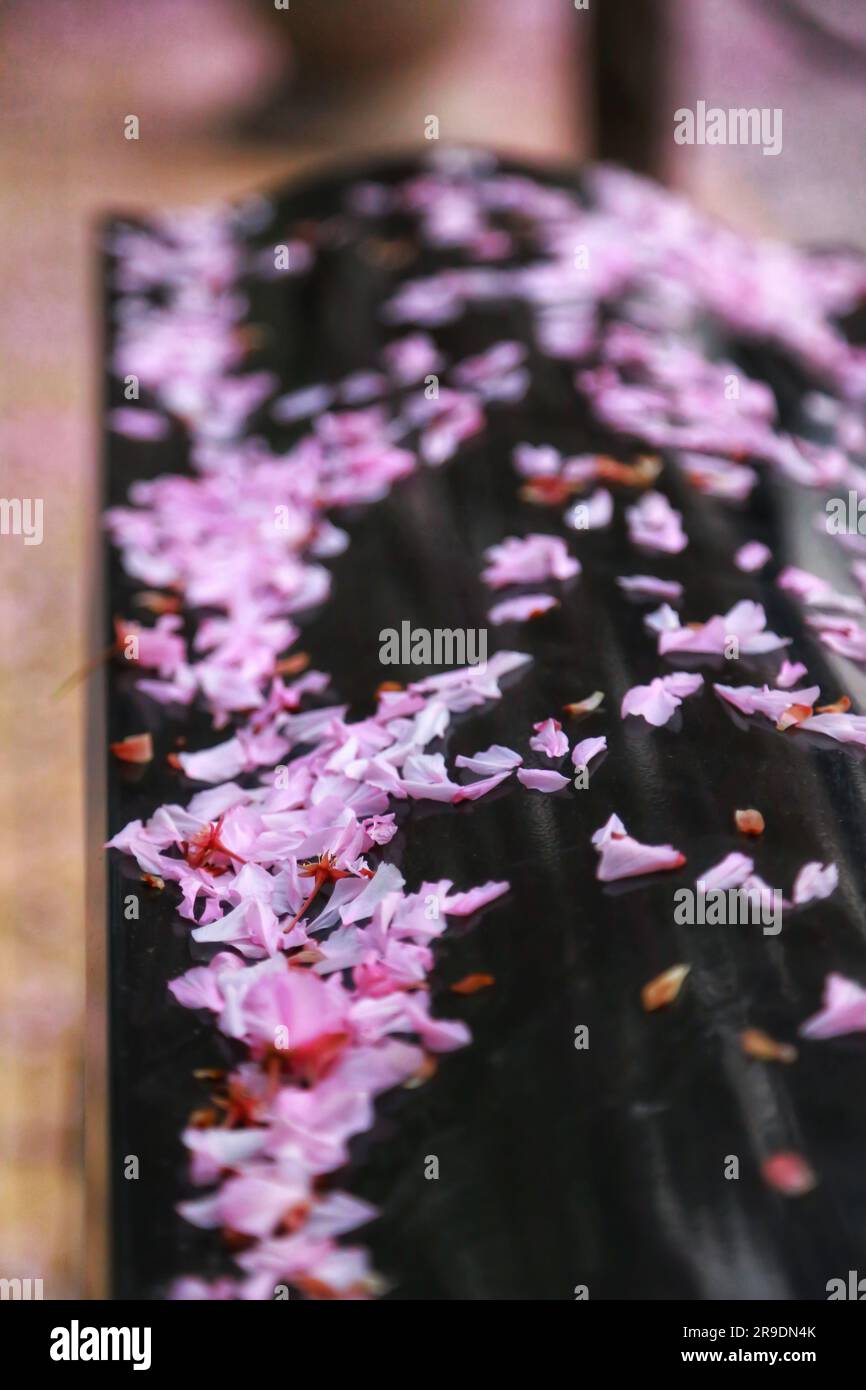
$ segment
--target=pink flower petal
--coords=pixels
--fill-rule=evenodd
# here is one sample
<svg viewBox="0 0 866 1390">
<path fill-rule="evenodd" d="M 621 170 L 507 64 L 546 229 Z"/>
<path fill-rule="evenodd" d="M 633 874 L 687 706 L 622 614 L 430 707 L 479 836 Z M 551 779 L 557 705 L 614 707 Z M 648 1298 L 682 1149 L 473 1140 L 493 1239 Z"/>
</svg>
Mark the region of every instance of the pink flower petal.
<svg viewBox="0 0 866 1390">
<path fill-rule="evenodd" d="M 508 771 L 521 764 L 523 760 L 520 754 L 506 747 L 494 744 L 487 749 L 470 757 L 458 754 L 455 758 L 455 766 L 463 767 L 483 775 L 491 775 L 504 771 Z"/>
<path fill-rule="evenodd" d="M 605 736 L 598 736 L 587 738 L 577 743 L 572 750 L 571 759 L 575 768 L 585 767 L 592 759 L 607 750 L 607 740 Z"/>
<path fill-rule="evenodd" d="M 790 689 L 803 676 L 807 674 L 807 667 L 801 662 L 792 663 L 784 659 L 776 678 L 776 687 L 783 689 Z"/>
<path fill-rule="evenodd" d="M 569 784 L 569 779 L 552 770 L 518 768 L 516 775 L 519 781 L 527 788 L 547 793 L 556 792 Z"/>
<path fill-rule="evenodd" d="M 673 509 L 665 495 L 654 491 L 647 491 L 638 503 L 625 510 L 631 543 L 639 546 L 672 554 L 680 553 L 688 543 L 688 538 L 682 528 L 682 516 Z"/>
<path fill-rule="evenodd" d="M 699 675 L 688 675 L 684 673 L 677 673 L 655 679 L 647 686 L 632 687 L 624 696 L 621 707 L 621 717 L 625 719 L 629 715 L 641 716 L 653 726 L 660 727 L 668 722 L 684 698 L 696 692 L 703 685 L 703 677 Z"/>
<path fill-rule="evenodd" d="M 859 1031 L 866 1031 L 866 990 L 855 982 L 837 973 L 831 973 L 826 978 L 821 1010 L 807 1020 L 799 1029 L 800 1036 L 816 1039 L 825 1039 Z"/>
<path fill-rule="evenodd" d="M 500 588 L 510 584 L 543 583 L 550 579 L 565 580 L 580 573 L 580 563 L 569 554 L 563 540 L 559 537 L 536 534 L 531 534 L 523 538 L 509 537 L 499 544 L 490 547 L 484 554 L 489 563 L 481 576 L 492 588 Z"/>
<path fill-rule="evenodd" d="M 616 582 L 626 593 L 655 598 L 659 598 L 674 602 L 680 599 L 683 593 L 683 585 L 677 581 L 660 579 L 652 576 L 640 575 L 633 576 L 618 576 Z"/>
<path fill-rule="evenodd" d="M 752 573 L 761 569 L 771 558 L 772 552 L 765 544 L 755 541 L 745 543 L 736 553 L 734 559 L 736 566 L 745 573 Z"/>
<path fill-rule="evenodd" d="M 674 870 L 685 864 L 685 856 L 671 845 L 653 846 L 645 845 L 630 837 L 618 817 L 612 816 L 605 826 L 594 834 L 593 842 L 600 856 L 595 878 L 605 883 L 656 872 Z"/>
<path fill-rule="evenodd" d="M 520 596 L 504 600 L 494 605 L 489 611 L 488 616 L 493 625 L 500 625 L 506 622 L 522 622 L 531 620 L 558 606 L 560 601 L 552 595 L 541 593 Z"/>
<path fill-rule="evenodd" d="M 568 738 L 563 732 L 560 722 L 551 717 L 534 725 L 534 735 L 529 741 L 529 746 L 535 751 L 542 753 L 550 759 L 559 759 L 567 753 L 569 745 Z"/>
<path fill-rule="evenodd" d="M 795 905 L 803 906 L 811 902 L 823 900 L 833 893 L 838 884 L 838 869 L 834 862 L 823 866 L 818 862 L 809 862 L 799 871 L 794 883 L 792 896 Z"/>
</svg>

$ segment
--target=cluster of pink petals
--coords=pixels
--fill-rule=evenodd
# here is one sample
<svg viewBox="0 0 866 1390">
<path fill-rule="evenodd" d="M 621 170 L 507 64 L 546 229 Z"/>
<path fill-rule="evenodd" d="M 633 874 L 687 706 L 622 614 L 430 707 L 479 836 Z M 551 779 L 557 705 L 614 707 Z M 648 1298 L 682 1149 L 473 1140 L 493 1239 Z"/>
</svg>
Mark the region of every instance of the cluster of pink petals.
<svg viewBox="0 0 866 1390">
<path fill-rule="evenodd" d="M 270 1298 L 281 1281 L 337 1297 L 369 1297 L 379 1289 L 365 1252 L 337 1242 L 376 1213 L 370 1206 L 322 1181 L 347 1162 L 350 1138 L 371 1126 L 376 1095 L 422 1074 L 426 1054 L 463 1046 L 470 1036 L 465 1025 L 433 1017 L 430 1006 L 431 947 L 450 917 L 477 912 L 509 889 L 502 881 L 455 893 L 449 880 L 425 883 L 410 893 L 397 866 L 375 859 L 396 833 L 395 802 L 475 800 L 503 782 L 522 759 L 499 745 L 454 763 L 471 777 L 459 781 L 429 744 L 446 736 L 453 716 L 500 697 L 499 681 L 530 660 L 520 653 L 496 653 L 487 663 L 419 681 L 404 692 L 382 691 L 374 715 L 348 724 L 342 705 L 303 709 L 304 697 L 324 695 L 329 677 L 316 671 L 285 681 L 276 666 L 300 635 L 291 617 L 327 599 L 331 585 L 324 561 L 344 549 L 346 537 L 326 516 L 334 506 L 376 500 L 423 460 L 439 464 L 484 421 L 478 401 L 491 398 L 521 393 L 521 351 L 508 344 L 454 368 L 462 390 L 443 389 L 433 402 L 411 385 L 442 362 L 430 341 L 414 334 L 386 348 L 380 375 L 312 393 L 313 429 L 284 455 L 242 437 L 247 418 L 273 387 L 269 379 L 236 375 L 244 301 L 231 287 L 243 266 L 231 217 L 217 215 L 173 223 L 170 256 L 143 233 L 121 240 L 121 284 L 168 290 L 158 304 L 136 300 L 122 322 L 114 368 L 137 374 L 163 410 L 125 413 L 113 422 L 135 438 L 158 438 L 170 413 L 181 416 L 198 476 L 160 478 L 133 487 L 130 506 L 113 509 L 107 519 L 128 573 L 144 585 L 181 594 L 185 608 L 209 611 L 187 638 L 182 617 L 166 613 L 150 628 L 118 621 L 117 651 L 148 674 L 141 687 L 158 700 L 207 703 L 217 729 L 232 720 L 231 735 L 209 748 L 175 755 L 185 775 L 210 786 L 184 805 L 168 805 L 126 827 L 110 841 L 153 877 L 176 884 L 192 939 L 217 953 L 170 984 L 179 1004 L 212 1013 L 219 1029 L 247 1050 L 226 1084 L 245 1118 L 230 1125 L 185 1131 L 193 1181 L 205 1191 L 179 1208 L 192 1224 L 246 1235 L 253 1241 L 236 1259 L 242 1274 L 211 1286 L 181 1280 L 177 1297 Z M 405 391 L 396 415 L 370 402 L 390 380 Z M 575 573 L 551 542 L 553 571 Z M 414 431 L 418 453 L 394 441 Z"/>
<path fill-rule="evenodd" d="M 781 899 L 781 906 L 786 909 L 804 907 L 815 901 L 820 901 L 830 896 L 838 885 L 838 869 L 834 863 L 824 865 L 816 861 L 805 864 L 796 875 L 790 900 L 783 897 L 754 872 L 754 861 L 748 856 L 736 851 L 728 854 L 716 865 L 705 871 L 697 881 L 698 887 L 706 892 L 738 889 L 758 895 L 760 900 L 772 906 L 777 896 Z"/>
<path fill-rule="evenodd" d="M 776 689 L 769 687 L 740 686 L 734 687 L 716 683 L 713 688 L 724 700 L 745 715 L 760 714 L 776 724 L 787 709 L 794 705 L 813 706 L 820 693 L 820 686 L 805 687 L 798 689 Z"/>
<path fill-rule="evenodd" d="M 658 650 L 660 654 L 724 655 L 735 638 L 738 654 L 750 655 L 762 654 L 786 645 L 790 639 L 780 637 L 766 629 L 766 615 L 762 606 L 750 600 L 743 600 L 735 604 L 726 615 L 716 615 L 704 622 L 683 626 L 675 613 L 667 609 L 665 626 L 658 634 Z"/>
<path fill-rule="evenodd" d="M 602 882 L 610 882 L 657 872 L 677 869 L 686 863 L 685 856 L 671 845 L 653 846 L 642 844 L 629 835 L 619 817 L 614 813 L 605 824 L 592 835 L 592 842 L 599 856 L 596 878 Z"/>
<path fill-rule="evenodd" d="M 245 251 L 244 228 L 256 207 L 168 217 L 115 236 L 120 307 L 113 370 L 139 379 L 147 402 L 111 412 L 110 428 L 146 444 L 183 430 L 195 475 L 139 481 L 107 520 L 128 576 L 183 603 L 184 617 L 165 613 L 150 629 L 119 619 L 116 649 L 144 673 L 139 687 L 159 702 L 202 703 L 226 735 L 210 747 L 178 753 L 178 767 L 206 790 L 127 826 L 111 841 L 147 874 L 175 884 L 193 941 L 217 952 L 170 984 L 180 1005 L 207 1012 L 244 1055 L 228 1079 L 234 1122 L 184 1132 L 198 1195 L 180 1208 L 193 1225 L 247 1237 L 231 1278 L 179 1281 L 175 1298 L 271 1299 L 278 1283 L 337 1298 L 369 1298 L 381 1289 L 364 1250 L 340 1241 L 376 1214 L 368 1204 L 331 1185 L 354 1136 L 371 1128 L 377 1095 L 422 1077 L 430 1055 L 464 1045 L 468 1029 L 431 1012 L 432 947 L 449 920 L 481 910 L 509 890 L 502 880 L 455 892 L 449 879 L 407 888 L 400 868 L 382 857 L 409 802 L 456 804 L 485 797 L 514 776 L 526 788 L 552 794 L 571 780 L 553 768 L 524 768 L 522 754 L 498 745 L 449 760 L 437 748 L 460 715 L 501 697 L 501 683 L 530 659 L 517 652 L 380 693 L 373 715 L 349 721 L 345 705 L 324 704 L 330 677 L 315 670 L 287 680 L 280 665 L 300 637 L 299 621 L 331 595 L 329 563 L 349 542 L 329 514 L 344 506 L 375 502 L 420 465 L 438 467 L 484 427 L 488 406 L 521 400 L 530 384 L 526 347 L 509 339 L 463 361 L 449 363 L 428 330 L 500 299 L 526 305 L 539 350 L 565 362 L 598 423 L 653 449 L 672 449 L 680 482 L 729 504 L 745 500 L 758 479 L 750 457 L 802 486 L 866 488 L 866 473 L 845 452 L 865 453 L 866 350 L 847 342 L 839 323 L 866 295 L 866 267 L 859 256 L 814 256 L 734 234 L 653 185 L 611 168 L 589 172 L 591 200 L 500 169 L 488 156 L 443 151 L 427 170 L 396 185 L 356 184 L 346 201 L 355 215 L 414 217 L 424 245 L 462 252 L 458 264 L 400 284 L 384 311 L 387 322 L 407 326 L 368 369 L 275 399 L 271 373 L 245 371 L 245 276 L 274 276 L 272 258 Z M 818 396 L 814 406 L 832 437 L 824 446 L 779 433 L 771 389 L 694 345 L 708 314 L 741 338 L 775 342 L 844 401 Z M 683 597 L 679 581 L 638 575 L 617 578 L 624 592 L 665 600 L 645 621 L 663 655 L 724 656 L 733 637 L 744 656 L 783 649 L 760 604 L 746 600 L 702 623 L 684 625 L 669 604 Z M 489 547 L 483 578 L 492 589 L 570 580 L 582 569 L 560 536 L 531 534 Z M 864 603 L 791 566 L 778 584 L 816 613 L 809 618 L 830 650 L 866 662 Z M 640 844 L 614 814 L 592 838 L 602 883 L 680 868 L 686 859 L 674 846 Z M 562 497 L 608 479 L 596 453 L 566 457 L 554 446 L 522 444 L 513 452 L 516 471 Z M 675 557 L 688 545 L 681 516 L 662 492 L 646 492 L 624 510 L 632 544 Z M 795 689 L 806 667 L 783 661 L 774 688 L 714 686 L 735 709 L 778 721 L 792 705 L 814 706 L 819 687 Z M 822 1011 L 802 1027 L 813 1038 L 866 1027 L 866 990 L 831 974 Z M 621 710 L 661 727 L 702 677 L 672 674 L 626 692 Z M 788 908 L 823 899 L 837 887 L 836 865 L 812 862 L 798 871 Z M 866 746 L 866 716 L 832 711 L 802 720 L 796 727 Z M 746 855 L 731 853 L 699 882 L 771 893 Z M 574 530 L 607 526 L 614 515 L 613 494 L 601 485 L 562 518 Z M 551 593 L 507 597 L 489 610 L 493 624 L 528 620 L 560 603 Z M 272 418 L 306 431 L 281 451 L 250 430 L 250 416 L 269 401 Z M 538 722 L 528 746 L 548 759 L 564 759 L 570 744 L 556 719 Z M 514 237 L 498 223 L 504 215 L 533 228 L 529 262 L 513 264 Z M 290 275 L 304 274 L 318 255 L 315 242 L 290 242 Z M 754 574 L 771 556 L 754 541 L 737 551 L 737 568 Z M 578 770 L 607 749 L 605 737 L 588 737 L 571 750 Z M 866 592 L 866 558 L 851 570 Z M 574 246 L 586 248 L 587 268 L 575 265 Z M 839 538 L 861 556 L 862 537 Z"/>
<path fill-rule="evenodd" d="M 508 890 L 503 881 L 454 894 L 450 880 L 423 883 L 410 893 L 397 866 L 367 861 L 395 832 L 391 803 L 408 798 L 457 801 L 487 793 L 520 764 L 520 755 L 497 745 L 454 762 L 478 779 L 462 785 L 451 779 L 441 754 L 424 753 L 425 744 L 446 730 L 452 712 L 493 696 L 502 671 L 524 663 L 506 655 L 486 668 L 451 672 L 426 691 L 382 692 L 374 716 L 347 725 L 341 706 L 299 714 L 275 709 L 268 732 L 278 741 L 266 762 L 303 750 L 252 788 L 221 781 L 183 806 L 162 806 L 146 824 L 132 822 L 110 844 L 134 856 L 143 871 L 177 883 L 193 940 L 220 948 L 207 964 L 195 966 L 170 986 L 180 1004 L 212 1012 L 218 1029 L 248 1048 L 250 1060 L 229 1077 L 234 1092 L 243 1095 L 251 1128 L 189 1130 L 184 1137 L 193 1156 L 193 1180 L 207 1188 L 204 1197 L 181 1204 L 181 1213 L 194 1224 L 241 1232 L 259 1242 L 237 1259 L 245 1273 L 234 1296 L 264 1299 L 279 1282 L 326 1287 L 336 1296 L 368 1297 L 377 1287 L 362 1250 L 345 1251 L 335 1239 L 374 1215 L 370 1207 L 336 1190 L 322 1195 L 321 1179 L 347 1162 L 350 1137 L 371 1126 L 376 1095 L 421 1073 L 425 1052 L 446 1051 L 469 1041 L 466 1026 L 437 1019 L 430 1012 L 431 947 L 451 916 L 475 912 Z M 312 885 L 302 866 L 325 858 L 339 875 L 326 901 L 304 908 Z M 262 1069 L 276 1053 L 283 1069 L 277 1092 L 266 1086 Z M 202 842 L 213 846 L 201 863 L 188 850 Z"/>
<path fill-rule="evenodd" d="M 703 677 L 698 674 L 676 673 L 654 678 L 649 685 L 632 687 L 624 696 L 621 707 L 621 718 L 629 715 L 640 716 L 653 726 L 660 727 L 668 722 L 684 699 L 698 691 L 703 684 Z"/>
</svg>

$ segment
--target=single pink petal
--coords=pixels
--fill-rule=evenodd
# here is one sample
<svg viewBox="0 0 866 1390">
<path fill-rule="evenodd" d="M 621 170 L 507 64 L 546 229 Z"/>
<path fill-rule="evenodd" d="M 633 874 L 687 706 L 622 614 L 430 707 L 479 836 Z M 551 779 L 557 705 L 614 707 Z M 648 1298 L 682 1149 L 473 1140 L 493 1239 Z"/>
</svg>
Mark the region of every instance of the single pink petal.
<svg viewBox="0 0 866 1390">
<path fill-rule="evenodd" d="M 531 620 L 554 608 L 559 606 L 560 600 L 551 595 L 542 593 L 519 596 L 504 600 L 489 609 L 488 617 L 494 625 L 500 625 L 506 622 L 522 622 Z"/>
<path fill-rule="evenodd" d="M 665 495 L 654 491 L 647 491 L 637 504 L 627 508 L 625 513 L 629 531 L 629 537 L 633 544 L 671 554 L 680 553 L 688 543 L 688 539 L 682 527 L 682 516 L 673 509 Z"/>
<path fill-rule="evenodd" d="M 609 525 L 613 518 L 614 511 L 613 498 L 610 492 L 604 488 L 598 488 L 588 499 L 573 504 L 565 513 L 563 519 L 565 525 L 575 530 L 603 529 Z"/>
<path fill-rule="evenodd" d="M 520 754 L 506 747 L 494 744 L 487 749 L 470 757 L 458 754 L 455 758 L 455 766 L 463 767 L 483 775 L 492 775 L 502 771 L 508 771 L 521 764 L 523 760 Z"/>
<path fill-rule="evenodd" d="M 831 973 L 826 978 L 821 1010 L 806 1021 L 799 1029 L 800 1036 L 816 1039 L 824 1039 L 859 1031 L 866 1031 L 866 990 L 855 982 L 837 973 Z"/>
<path fill-rule="evenodd" d="M 511 584 L 542 583 L 550 579 L 565 580 L 580 573 L 580 564 L 568 551 L 562 538 L 534 533 L 522 538 L 509 537 L 499 544 L 489 547 L 484 555 L 489 562 L 481 577 L 494 589 Z"/>
<path fill-rule="evenodd" d="M 454 894 L 442 900 L 440 909 L 450 916 L 467 916 L 494 901 L 510 890 L 510 884 L 506 881 L 491 881 L 485 884 L 461 893 Z"/>
<path fill-rule="evenodd" d="M 783 689 L 790 689 L 803 676 L 807 674 L 807 667 L 801 662 L 792 663 L 787 660 L 783 660 L 776 678 L 776 687 Z"/>
<path fill-rule="evenodd" d="M 584 767 L 595 757 L 607 750 L 607 740 L 605 736 L 597 736 L 584 739 L 575 745 L 572 751 L 571 757 L 573 765 L 577 768 Z"/>
<path fill-rule="evenodd" d="M 451 798 L 452 804 L 457 804 L 463 801 L 473 801 L 478 799 L 501 784 L 510 774 L 510 770 L 470 783 L 459 786 L 456 792 Z"/>
<path fill-rule="evenodd" d="M 533 725 L 535 733 L 529 741 L 529 746 L 535 751 L 542 753 L 550 759 L 559 759 L 567 753 L 569 745 L 567 736 L 563 732 L 560 722 L 551 717 Z"/>
<path fill-rule="evenodd" d="M 569 784 L 569 779 L 552 770 L 518 768 L 516 775 L 519 781 L 528 788 L 547 793 L 558 791 Z"/>
<path fill-rule="evenodd" d="M 612 839 L 627 837 L 627 832 L 621 819 L 614 813 L 609 817 L 608 821 L 591 836 L 591 843 L 599 850 Z"/>
<path fill-rule="evenodd" d="M 766 545 L 757 541 L 750 541 L 739 548 L 734 557 L 735 564 L 742 571 L 746 573 L 753 573 L 764 567 L 771 557 L 772 553 Z"/>
<path fill-rule="evenodd" d="M 834 862 L 823 866 L 818 862 L 809 862 L 798 873 L 793 886 L 793 900 L 795 905 L 802 906 L 814 901 L 822 900 L 831 895 L 838 884 L 838 869 Z"/>
<path fill-rule="evenodd" d="M 832 713 L 811 716 L 800 723 L 798 727 L 809 732 L 818 733 L 842 743 L 854 743 L 866 747 L 866 716 L 843 713 Z"/>
<path fill-rule="evenodd" d="M 697 886 L 705 892 L 724 890 L 740 887 L 752 874 L 754 866 L 753 860 L 739 852 L 732 852 L 723 858 L 720 862 L 703 873 L 697 881 Z"/>
<path fill-rule="evenodd" d="M 685 856 L 671 845 L 651 846 L 640 843 L 626 833 L 621 833 L 622 822 L 614 815 L 593 837 L 593 842 L 600 856 L 595 878 L 604 883 L 656 872 L 674 870 L 685 864 Z"/>
<path fill-rule="evenodd" d="M 512 451 L 512 460 L 515 470 L 522 476 L 530 478 L 555 476 L 559 473 L 562 461 L 562 457 L 558 450 L 549 445 L 531 445 L 527 443 L 521 443 Z"/>
<path fill-rule="evenodd" d="M 675 602 L 681 598 L 683 593 L 683 585 L 677 581 L 660 579 L 652 576 L 640 575 L 633 576 L 619 576 L 616 582 L 626 593 L 655 598 L 659 598 Z"/>
<path fill-rule="evenodd" d="M 129 407 L 118 407 L 110 412 L 108 418 L 109 428 L 129 438 L 144 441 L 157 441 L 165 438 L 169 431 L 169 420 L 164 415 L 145 409 Z"/>
</svg>

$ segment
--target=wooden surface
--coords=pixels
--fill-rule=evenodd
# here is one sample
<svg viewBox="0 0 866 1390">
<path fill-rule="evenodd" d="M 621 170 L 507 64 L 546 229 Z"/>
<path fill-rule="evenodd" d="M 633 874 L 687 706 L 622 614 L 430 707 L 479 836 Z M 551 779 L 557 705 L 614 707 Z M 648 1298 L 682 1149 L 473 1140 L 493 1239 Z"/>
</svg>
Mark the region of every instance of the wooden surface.
<svg viewBox="0 0 866 1390">
<path fill-rule="evenodd" d="M 487 11 L 486 81 L 471 72 L 483 35 L 465 35 L 436 54 L 435 65 L 387 83 L 362 112 L 345 110 L 315 146 L 283 115 L 285 135 L 269 144 L 241 143 L 227 134 L 238 107 L 257 99 L 278 74 L 273 53 L 247 8 L 227 0 L 152 1 L 141 7 L 49 0 L 39 7 L 12 3 L 0 19 L 5 56 L 0 131 L 0 271 L 5 289 L 0 341 L 0 450 L 3 496 L 44 499 L 44 544 L 25 548 L 19 536 L 0 541 L 0 625 L 4 655 L 0 697 L 6 756 L 0 795 L 0 1019 L 0 1277 L 42 1277 L 46 1299 L 104 1288 L 102 1025 L 103 738 L 94 682 L 80 684 L 58 701 L 51 692 L 93 655 L 98 543 L 99 360 L 96 227 L 106 211 L 204 202 L 283 182 L 295 173 L 353 149 L 417 144 L 428 109 L 440 113 L 446 138 L 491 140 L 509 133 L 503 112 L 527 83 L 536 95 L 517 104 L 521 114 L 511 144 L 560 158 L 579 151 L 570 51 L 543 25 L 517 45 Z M 143 136 L 138 143 L 123 139 L 123 119 L 130 111 L 140 115 Z M 86 1211 L 83 1179 L 85 1158 L 92 1191 Z"/>
</svg>

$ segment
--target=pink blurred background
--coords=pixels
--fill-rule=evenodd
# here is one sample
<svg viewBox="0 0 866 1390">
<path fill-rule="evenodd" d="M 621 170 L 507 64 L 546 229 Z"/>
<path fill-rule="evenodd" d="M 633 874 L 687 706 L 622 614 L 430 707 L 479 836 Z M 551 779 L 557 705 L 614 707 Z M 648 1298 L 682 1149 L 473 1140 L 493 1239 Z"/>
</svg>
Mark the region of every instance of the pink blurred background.
<svg viewBox="0 0 866 1390">
<path fill-rule="evenodd" d="M 843 0 L 592 0 L 584 10 L 568 0 L 293 0 L 286 10 L 264 0 L 8 0 L 0 17 L 4 62 L 0 138 L 3 219 L 0 234 L 4 295 L 0 429 L 4 496 L 44 498 L 45 542 L 25 549 L 18 537 L 0 537 L 0 601 L 4 658 L 0 702 L 7 753 L 0 830 L 0 874 L 6 889 L 0 933 L 0 1277 L 41 1277 L 49 1299 L 99 1291 L 105 1231 L 98 1203 L 85 1218 L 84 1169 L 98 1196 L 101 1177 L 100 1000 L 101 744 L 87 741 L 87 714 L 99 724 L 92 683 L 82 682 L 59 701 L 52 693 L 95 650 L 94 585 L 98 535 L 100 309 L 95 230 L 100 214 L 220 199 L 286 180 L 335 157 L 424 146 L 424 118 L 437 115 L 442 142 L 489 144 L 527 159 L 573 163 L 615 150 L 739 226 L 801 240 L 866 245 L 865 108 L 866 8 Z M 676 146 L 673 112 L 700 99 L 711 105 L 782 108 L 785 144 L 775 159 L 754 147 Z M 83 1071 L 86 1015 L 95 1045 L 86 1083 Z M 141 140 L 124 140 L 123 122 L 132 113 L 140 120 Z M 82 1120 L 86 1098 L 90 1123 L 86 1165 Z M 90 989 L 85 993 L 88 930 Z"/>
</svg>

